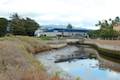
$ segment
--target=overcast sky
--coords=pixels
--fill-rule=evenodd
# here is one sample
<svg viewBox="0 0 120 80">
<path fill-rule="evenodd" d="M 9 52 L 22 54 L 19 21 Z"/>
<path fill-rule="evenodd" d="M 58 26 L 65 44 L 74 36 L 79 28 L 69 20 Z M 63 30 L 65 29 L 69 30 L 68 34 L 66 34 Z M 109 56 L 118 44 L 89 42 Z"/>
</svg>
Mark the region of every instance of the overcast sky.
<svg viewBox="0 0 120 80">
<path fill-rule="evenodd" d="M 4 17 L 8 18 L 9 16 L 15 12 L 22 16 L 26 16 L 36 20 L 39 23 L 43 25 L 46 24 L 66 24 L 70 23 L 75 26 L 77 27 L 88 28 L 98 28 L 94 26 L 97 22 L 99 20 L 107 19 L 109 18 L 113 18 L 120 15 L 120 0 L 0 0 L 0 17 Z"/>
</svg>

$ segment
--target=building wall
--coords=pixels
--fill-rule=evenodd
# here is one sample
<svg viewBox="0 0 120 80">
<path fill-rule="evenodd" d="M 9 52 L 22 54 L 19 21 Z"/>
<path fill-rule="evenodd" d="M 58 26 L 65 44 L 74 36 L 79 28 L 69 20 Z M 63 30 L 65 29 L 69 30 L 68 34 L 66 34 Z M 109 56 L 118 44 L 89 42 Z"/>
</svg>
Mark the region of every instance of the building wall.
<svg viewBox="0 0 120 80">
<path fill-rule="evenodd" d="M 45 32 L 43 33 L 47 36 L 49 36 L 53 37 L 59 35 L 63 35 L 59 32 Z"/>
<path fill-rule="evenodd" d="M 87 33 L 79 32 L 39 32 L 39 34 L 38 32 L 36 36 L 39 37 L 43 35 L 48 36 L 54 37 L 58 35 L 69 36 L 67 37 L 71 36 L 69 37 L 73 36 L 75 36 L 79 37 L 77 36 L 86 37 L 88 36 Z"/>
<path fill-rule="evenodd" d="M 113 30 L 120 31 L 120 25 L 115 25 L 114 27 L 113 25 Z"/>
<path fill-rule="evenodd" d="M 75 36 L 79 37 L 79 36 L 83 37 L 87 37 L 88 36 L 86 32 L 74 32 L 72 31 L 70 32 L 71 31 L 67 32 L 65 31 L 61 32 L 63 31 L 59 32 L 58 30 L 50 31 L 39 30 L 35 32 L 35 35 L 38 37 L 43 36 L 41 35 L 49 36 L 53 37 L 58 35 L 69 36 L 67 37 Z"/>
</svg>

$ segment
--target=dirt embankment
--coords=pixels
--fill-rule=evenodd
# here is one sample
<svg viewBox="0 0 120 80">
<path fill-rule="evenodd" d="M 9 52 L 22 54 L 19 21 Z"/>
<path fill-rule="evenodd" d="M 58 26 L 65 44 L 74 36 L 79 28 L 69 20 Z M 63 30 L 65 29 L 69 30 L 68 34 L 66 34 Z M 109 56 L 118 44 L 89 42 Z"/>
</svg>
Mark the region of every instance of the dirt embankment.
<svg viewBox="0 0 120 80">
<path fill-rule="evenodd" d="M 120 51 L 120 40 L 86 40 L 85 43 L 96 44 L 98 47 L 107 49 L 111 50 Z"/>
<path fill-rule="evenodd" d="M 46 72 L 44 68 L 43 69 L 43 65 L 38 62 L 38 61 L 34 59 L 33 54 L 34 53 L 36 53 L 42 51 L 52 49 L 44 43 L 39 40 L 36 39 L 31 37 L 16 36 L 16 37 L 14 36 L 12 37 L 8 37 L 0 38 L 0 80 L 60 80 L 58 79 L 57 78 L 57 77 L 50 79 L 50 77 L 48 77 Z"/>
<path fill-rule="evenodd" d="M 102 54 L 106 56 L 108 56 L 115 59 L 120 59 L 120 40 L 85 40 L 84 44 L 88 44 L 94 47 L 98 50 L 100 54 Z"/>
</svg>

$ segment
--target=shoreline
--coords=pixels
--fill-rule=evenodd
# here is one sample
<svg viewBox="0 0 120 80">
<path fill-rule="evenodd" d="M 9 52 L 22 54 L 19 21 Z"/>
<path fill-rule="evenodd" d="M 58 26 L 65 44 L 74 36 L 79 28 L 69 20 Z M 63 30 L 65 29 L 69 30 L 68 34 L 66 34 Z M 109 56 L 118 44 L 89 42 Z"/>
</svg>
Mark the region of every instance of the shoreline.
<svg viewBox="0 0 120 80">
<path fill-rule="evenodd" d="M 99 53 L 105 56 L 110 57 L 114 59 L 120 59 L 120 46 L 116 44 L 112 45 L 114 44 L 110 44 L 110 45 L 103 42 L 103 44 L 98 42 L 96 41 L 98 40 L 94 41 L 96 40 L 91 41 L 93 40 L 87 40 L 83 43 L 81 44 L 85 45 L 89 45 L 96 49 Z M 103 41 L 103 40 L 102 39 L 102 41 Z M 110 41 L 109 40 L 109 42 L 110 42 Z"/>
<path fill-rule="evenodd" d="M 106 57 L 110 57 L 114 59 L 120 59 L 120 41 L 110 40 L 85 40 L 83 43 L 79 42 L 75 42 L 71 44 L 75 44 L 89 45 L 96 49 L 100 54 L 106 56 Z M 56 41 L 51 41 L 47 43 L 51 48 L 52 49 L 57 49 L 62 48 L 68 45 L 69 44 L 71 43 L 68 43 L 66 40 L 62 41 L 64 40 L 60 41 L 62 40 L 58 40 Z"/>
<path fill-rule="evenodd" d="M 93 44 L 97 45 L 98 47 L 108 49 L 109 50 L 120 51 L 120 40 L 85 40 L 84 43 Z"/>
<path fill-rule="evenodd" d="M 47 46 L 49 46 L 53 49 L 59 49 L 67 46 L 67 42 L 64 40 L 51 40 L 53 41 L 49 41 L 45 43 L 49 45 Z"/>
<path fill-rule="evenodd" d="M 71 75 L 65 71 L 61 69 L 58 65 L 57 66 L 55 62 L 54 64 L 54 60 L 59 57 L 64 55 L 68 55 L 70 53 L 66 54 L 62 53 L 63 52 L 58 52 L 58 54 L 54 52 L 58 51 L 62 51 L 64 48 L 68 48 L 67 47 L 71 49 L 71 47 L 67 45 L 67 46 L 61 48 L 55 49 L 49 50 L 51 51 L 41 52 L 35 55 L 35 57 L 38 61 L 42 61 L 41 62 L 44 66 L 49 76 L 54 76 L 52 75 L 58 74 L 60 79 L 63 80 L 76 80 L 77 77 L 75 77 Z M 71 53 L 71 50 L 70 51 Z M 48 56 L 50 57 L 47 57 Z"/>
</svg>

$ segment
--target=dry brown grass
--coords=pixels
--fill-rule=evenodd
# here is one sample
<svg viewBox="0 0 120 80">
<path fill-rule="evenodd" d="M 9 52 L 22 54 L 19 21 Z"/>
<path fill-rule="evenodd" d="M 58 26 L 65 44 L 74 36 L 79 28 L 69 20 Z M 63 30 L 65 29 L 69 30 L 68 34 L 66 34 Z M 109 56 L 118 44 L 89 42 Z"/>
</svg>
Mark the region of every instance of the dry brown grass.
<svg viewBox="0 0 120 80">
<path fill-rule="evenodd" d="M 54 76 L 49 80 L 63 80 L 58 77 L 60 76 Z"/>
<path fill-rule="evenodd" d="M 34 38 L 30 37 L 12 36 L 14 37 L 10 37 L 0 38 L 0 80 L 48 80 L 48 77 L 42 65 L 43 64 L 41 64 L 35 60 L 32 54 L 33 53 L 34 53 L 50 49 L 51 48 L 44 43 Z M 58 78 L 57 80 L 59 80 Z"/>
</svg>

